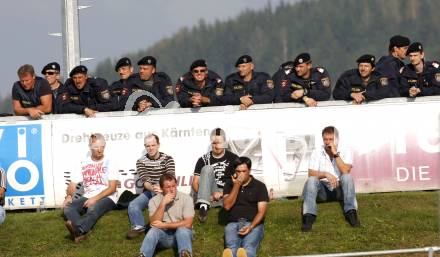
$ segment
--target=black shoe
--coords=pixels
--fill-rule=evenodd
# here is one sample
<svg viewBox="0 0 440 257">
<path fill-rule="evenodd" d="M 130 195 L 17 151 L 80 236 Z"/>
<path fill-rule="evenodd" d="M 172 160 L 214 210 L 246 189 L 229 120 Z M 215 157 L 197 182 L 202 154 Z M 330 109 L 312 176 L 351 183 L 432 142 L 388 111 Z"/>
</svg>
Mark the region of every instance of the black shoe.
<svg viewBox="0 0 440 257">
<path fill-rule="evenodd" d="M 312 226 L 316 219 L 316 216 L 312 214 L 307 213 L 302 216 L 302 222 L 301 231 L 306 232 L 310 231 L 312 228 Z"/>
<path fill-rule="evenodd" d="M 205 223 L 207 219 L 208 215 L 208 206 L 205 204 L 201 204 L 199 210 L 199 220 L 201 223 Z"/>
<path fill-rule="evenodd" d="M 352 227 L 360 227 L 360 222 L 357 215 L 357 211 L 354 209 L 347 211 L 344 215 L 346 220 L 347 220 Z"/>
<path fill-rule="evenodd" d="M 65 223 L 66 228 L 68 229 L 71 235 L 72 240 L 76 243 L 79 243 L 85 239 L 87 235 L 86 233 L 81 233 L 73 222 L 69 220 L 68 219 Z"/>
</svg>

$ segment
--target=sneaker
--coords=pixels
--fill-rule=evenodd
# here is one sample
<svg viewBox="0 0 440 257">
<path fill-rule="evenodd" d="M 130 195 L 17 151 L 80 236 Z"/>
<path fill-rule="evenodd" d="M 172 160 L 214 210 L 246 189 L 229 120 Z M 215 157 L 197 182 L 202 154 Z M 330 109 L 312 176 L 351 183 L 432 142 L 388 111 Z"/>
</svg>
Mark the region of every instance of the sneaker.
<svg viewBox="0 0 440 257">
<path fill-rule="evenodd" d="M 346 220 L 347 220 L 352 227 L 360 227 L 360 222 L 357 215 L 357 211 L 354 209 L 347 211 L 344 215 Z"/>
<path fill-rule="evenodd" d="M 130 240 L 131 239 L 133 239 L 141 235 L 144 235 L 145 233 L 145 228 L 143 227 L 139 227 L 141 228 L 133 228 L 128 231 L 126 235 L 126 238 Z"/>
<path fill-rule="evenodd" d="M 238 248 L 237 253 L 237 257 L 247 257 L 247 253 L 245 249 L 243 248 Z"/>
<path fill-rule="evenodd" d="M 186 250 L 182 250 L 180 256 L 181 257 L 191 257 L 191 256 L 190 252 Z"/>
<path fill-rule="evenodd" d="M 199 210 L 199 217 L 198 215 L 199 220 L 201 223 L 205 223 L 207 219 L 208 215 L 208 208 L 207 204 L 201 204 Z"/>
<path fill-rule="evenodd" d="M 76 243 L 79 243 L 85 239 L 87 234 L 85 233 L 81 233 L 76 227 L 73 223 L 72 221 L 68 220 L 65 223 L 66 228 L 68 229 L 71 235 L 72 240 Z"/>
<path fill-rule="evenodd" d="M 225 248 L 223 252 L 222 257 L 233 257 L 233 254 L 231 249 L 229 248 Z"/>
<path fill-rule="evenodd" d="M 316 216 L 312 214 L 307 213 L 302 216 L 302 222 L 301 231 L 306 232 L 310 231 L 312 228 L 312 226 L 316 219 Z"/>
<path fill-rule="evenodd" d="M 134 257 L 145 257 L 145 255 L 141 252 L 136 254 L 135 253 Z"/>
</svg>

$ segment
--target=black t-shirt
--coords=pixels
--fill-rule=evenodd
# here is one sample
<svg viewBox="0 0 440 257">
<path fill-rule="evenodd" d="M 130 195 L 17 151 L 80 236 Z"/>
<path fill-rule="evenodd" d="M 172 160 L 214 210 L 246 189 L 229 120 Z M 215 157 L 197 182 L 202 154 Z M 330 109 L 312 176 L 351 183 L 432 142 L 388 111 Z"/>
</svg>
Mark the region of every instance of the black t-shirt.
<svg viewBox="0 0 440 257">
<path fill-rule="evenodd" d="M 258 202 L 269 202 L 269 198 L 266 186 L 264 183 L 252 177 L 251 182 L 247 186 L 241 187 L 238 193 L 237 198 L 235 203 L 228 213 L 228 222 L 237 222 L 240 218 L 244 218 L 248 221 L 252 221 L 258 212 Z M 232 180 L 229 180 L 225 185 L 223 191 L 224 195 L 229 194 L 233 187 Z"/>
<path fill-rule="evenodd" d="M 42 78 L 37 76 L 35 82 L 34 88 L 28 91 L 23 89 L 21 86 L 20 81 L 15 82 L 12 89 L 12 99 L 20 102 L 23 108 L 37 107 L 37 106 L 41 105 L 41 101 L 40 97 L 46 95 L 52 94 L 51 88 L 46 80 Z"/>
<path fill-rule="evenodd" d="M 212 166 L 214 170 L 216 183 L 219 188 L 223 188 L 226 182 L 230 177 L 234 173 L 232 165 L 233 161 L 239 157 L 237 155 L 227 150 L 226 150 L 224 155 L 220 158 L 216 158 L 212 156 L 212 152 L 209 152 L 201 157 L 200 157 L 195 166 L 194 175 L 199 176 L 204 165 L 208 165 Z"/>
</svg>

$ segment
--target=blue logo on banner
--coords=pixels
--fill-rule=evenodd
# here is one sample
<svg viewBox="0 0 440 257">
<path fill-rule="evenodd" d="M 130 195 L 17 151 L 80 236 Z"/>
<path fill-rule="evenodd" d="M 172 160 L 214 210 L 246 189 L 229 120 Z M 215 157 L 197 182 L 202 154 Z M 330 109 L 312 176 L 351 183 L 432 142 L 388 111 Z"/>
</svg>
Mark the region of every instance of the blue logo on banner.
<svg viewBox="0 0 440 257">
<path fill-rule="evenodd" d="M 37 124 L 32 125 L 8 126 L 0 126 L 0 157 L 2 161 L 3 168 L 6 172 L 7 176 L 7 189 L 6 196 L 10 197 L 21 196 L 44 195 L 44 185 L 42 167 L 42 146 L 41 125 Z"/>
</svg>

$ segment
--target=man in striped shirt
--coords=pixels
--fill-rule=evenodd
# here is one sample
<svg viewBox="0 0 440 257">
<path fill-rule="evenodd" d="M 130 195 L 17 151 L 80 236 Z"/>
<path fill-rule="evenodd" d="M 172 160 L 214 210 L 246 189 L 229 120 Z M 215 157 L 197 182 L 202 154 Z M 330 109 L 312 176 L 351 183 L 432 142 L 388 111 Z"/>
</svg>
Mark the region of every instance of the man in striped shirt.
<svg viewBox="0 0 440 257">
<path fill-rule="evenodd" d="M 3 208 L 5 201 L 6 182 L 6 174 L 0 163 L 0 225 L 4 222 L 6 214 L 4 208 Z"/>
<path fill-rule="evenodd" d="M 126 234 L 127 239 L 132 239 L 145 233 L 145 220 L 143 214 L 143 210 L 147 208 L 149 200 L 155 195 L 162 192 L 162 191 L 159 185 L 159 180 L 162 175 L 168 173 L 175 177 L 175 164 L 172 157 L 159 151 L 160 144 L 158 135 L 150 134 L 144 138 L 144 144 L 147 154 L 138 160 L 136 164 L 137 173 L 139 177 L 139 181 L 142 182 L 144 191 L 136 198 L 130 202 L 128 209 L 128 214 L 132 228 Z"/>
</svg>

